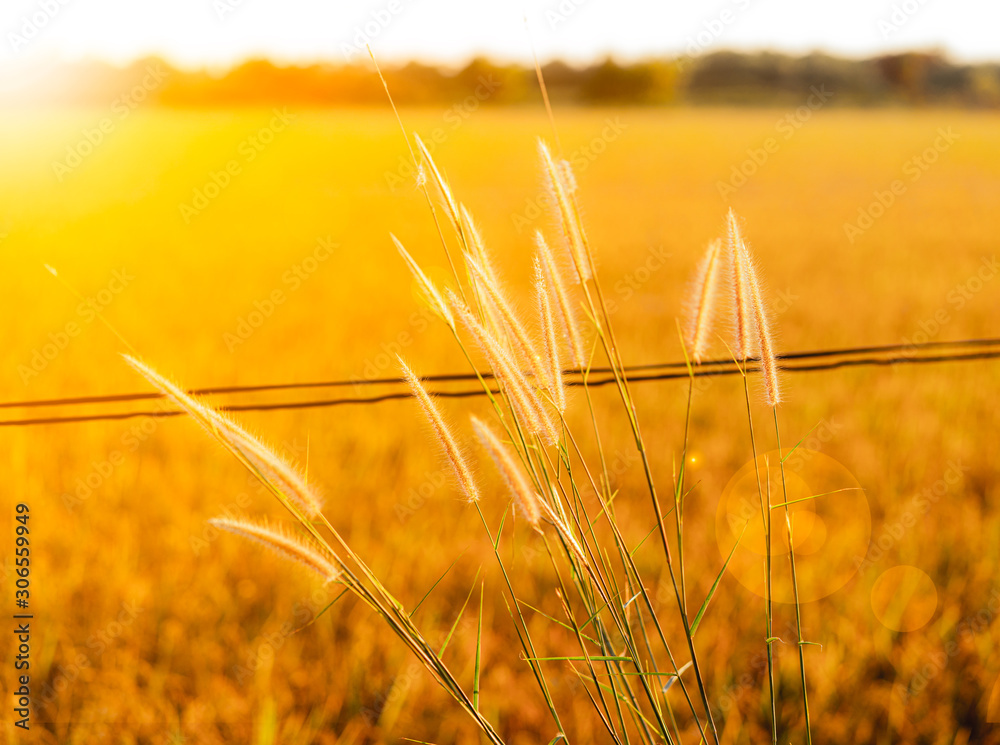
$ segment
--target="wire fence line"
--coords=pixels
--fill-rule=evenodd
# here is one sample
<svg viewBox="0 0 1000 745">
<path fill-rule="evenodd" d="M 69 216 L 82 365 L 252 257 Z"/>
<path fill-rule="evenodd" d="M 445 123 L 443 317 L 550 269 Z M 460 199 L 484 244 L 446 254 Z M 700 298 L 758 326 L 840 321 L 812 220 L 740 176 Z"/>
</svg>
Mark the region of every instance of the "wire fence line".
<svg viewBox="0 0 1000 745">
<path fill-rule="evenodd" d="M 812 372 L 853 367 L 962 362 L 1000 358 L 1000 337 L 919 344 L 870 346 L 795 352 L 778 355 L 782 372 Z M 703 362 L 689 371 L 685 361 L 625 366 L 626 377 L 630 383 L 661 381 L 697 377 L 732 376 L 743 371 L 732 359 L 717 359 Z M 413 397 L 408 389 L 373 395 L 262 403 L 235 403 L 219 406 L 220 410 L 234 412 L 283 410 L 374 404 Z M 406 384 L 401 377 L 339 380 L 198 388 L 187 391 L 193 395 L 243 394 L 278 391 Z M 0 420 L 0 427 L 8 427 L 118 420 L 143 417 L 159 418 L 183 415 L 184 411 L 165 409 L 95 413 Z M 113 404 L 160 399 L 166 397 L 158 391 L 0 402 L 0 409 L 81 406 L 99 404 Z M 589 370 L 585 380 L 579 370 L 565 370 L 567 386 L 600 387 L 615 383 L 611 368 L 595 367 Z M 420 380 L 434 384 L 478 381 L 476 373 L 426 375 Z M 464 398 L 486 395 L 482 385 L 472 389 L 430 391 L 440 398 Z M 758 360 L 750 360 L 746 366 L 748 372 L 759 372 Z M 487 380 L 494 378 L 488 371 L 478 375 Z"/>
</svg>

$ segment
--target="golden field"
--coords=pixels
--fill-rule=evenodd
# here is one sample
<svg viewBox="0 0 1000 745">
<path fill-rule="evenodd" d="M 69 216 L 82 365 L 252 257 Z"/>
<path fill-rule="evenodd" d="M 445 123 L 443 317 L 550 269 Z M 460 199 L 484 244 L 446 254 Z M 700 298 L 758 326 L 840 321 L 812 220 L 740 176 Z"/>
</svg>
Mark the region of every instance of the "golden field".
<svg viewBox="0 0 1000 745">
<path fill-rule="evenodd" d="M 54 109 L 6 113 L 0 125 L 0 250 L 7 336 L 2 349 L 3 401 L 148 390 L 118 355 L 129 350 L 189 387 L 395 376 L 397 351 L 422 374 L 468 370 L 452 338 L 423 308 L 388 234 L 394 233 L 437 280 L 448 281 L 447 263 L 392 112 L 371 110 L 208 111 Z M 2 637 L 3 737 L 10 742 L 260 743 L 477 742 L 476 729 L 375 616 L 350 596 L 298 631 L 337 592 L 231 536 L 217 536 L 204 521 L 221 513 L 281 513 L 229 455 L 183 417 L 0 428 L 5 474 L 3 608 L 13 608 L 14 503 L 31 505 L 32 688 L 39 701 L 30 736 L 19 739 L 11 718 L 13 635 Z M 1000 287 L 994 276 L 1000 221 L 1000 118 L 995 112 L 820 109 L 795 129 L 782 109 L 629 109 L 557 111 L 562 148 L 575 165 L 586 223 L 626 363 L 677 361 L 686 283 L 707 242 L 720 235 L 730 205 L 741 215 L 766 282 L 781 351 L 996 336 Z M 785 447 L 811 433 L 806 470 L 823 463 L 865 491 L 825 508 L 802 559 L 812 601 L 803 605 L 806 654 L 813 732 L 818 743 L 1000 743 L 1000 659 L 1000 530 L 998 366 L 994 360 L 788 374 L 779 414 Z M 248 413 L 239 419 L 302 464 L 326 495 L 326 515 L 404 604 L 412 608 L 458 558 L 415 617 L 428 637 L 444 639 L 477 577 L 484 582 L 482 710 L 509 743 L 549 743 L 556 731 L 519 651 L 492 551 L 478 518 L 454 490 L 413 402 Z M 478 221 L 492 254 L 527 309 L 531 233 L 555 228 L 544 201 L 534 141 L 552 136 L 543 111 L 514 109 L 402 110 L 405 125 L 435 144 L 433 155 Z M 751 457 L 739 380 L 719 377 L 695 395 L 689 473 L 695 483 L 685 516 L 688 593 L 699 604 L 722 565 L 727 485 Z M 723 580 L 698 633 L 699 654 L 725 744 L 769 740 L 762 599 L 743 585 L 743 559 Z M 656 523 L 617 395 L 610 387 L 593 392 L 627 541 L 637 545 Z M 635 384 L 637 403 L 655 474 L 666 494 L 681 445 L 686 390 L 682 381 Z M 515 520 L 500 545 L 520 598 L 554 617 L 561 612 L 536 535 Z M 778 605 L 779 740 L 804 743 L 792 606 Z M 567 662 L 552 662 L 550 681 L 572 743 L 607 741 Z M 634 554 L 674 641 L 681 646 L 661 555 L 651 541 Z M 471 687 L 477 626 L 471 605 L 444 657 Z M 931 580 L 887 612 L 879 600 L 885 584 L 916 575 L 913 566 Z M 565 630 L 526 608 L 535 642 L 550 650 L 567 649 Z M 485 467 L 483 511 L 495 530 L 507 502 L 498 482 Z M 879 197 L 893 203 L 859 235 L 844 229 Z M 460 432 L 483 400 L 443 403 Z M 719 189 L 745 160 L 762 161 L 737 189 Z M 80 410 L 4 408 L 4 420 Z M 116 335 L 43 264 L 83 296 L 95 298 Z M 577 391 L 569 415 L 586 432 L 587 412 Z M 774 450 L 773 432 L 760 426 L 758 450 Z M 100 142 L 69 165 L 88 133 Z M 365 395 L 382 389 L 350 386 L 331 395 Z M 240 400 L 279 401 L 289 394 L 261 394 Z"/>
</svg>

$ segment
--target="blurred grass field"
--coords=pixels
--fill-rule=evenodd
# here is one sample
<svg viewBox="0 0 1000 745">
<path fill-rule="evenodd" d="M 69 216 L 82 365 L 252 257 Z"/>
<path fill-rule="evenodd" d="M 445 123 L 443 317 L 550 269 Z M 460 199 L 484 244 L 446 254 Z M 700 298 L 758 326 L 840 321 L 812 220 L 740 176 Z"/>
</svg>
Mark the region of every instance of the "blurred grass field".
<svg viewBox="0 0 1000 745">
<path fill-rule="evenodd" d="M 423 373 L 465 371 L 448 333 L 422 309 L 388 235 L 390 230 L 443 279 L 447 264 L 424 200 L 406 167 L 406 146 L 392 114 L 373 110 L 289 110 L 280 132 L 272 110 L 204 111 L 141 110 L 118 122 L 68 174 L 53 168 L 111 111 L 57 109 L 7 113 L 0 124 L 0 288 L 8 321 L 1 366 L 5 401 L 147 389 L 117 356 L 127 347 L 188 386 L 393 376 L 397 351 Z M 232 459 L 187 421 L 175 418 L 2 428 L 6 503 L 29 502 L 32 516 L 33 687 L 45 701 L 32 742 L 353 743 L 392 741 L 475 742 L 477 734 L 405 649 L 356 601 L 344 597 L 313 625 L 290 634 L 329 600 L 308 579 L 233 539 L 206 531 L 205 520 L 223 510 L 279 513 Z M 586 223 L 627 363 L 681 359 L 674 319 L 682 313 L 685 282 L 707 241 L 721 234 L 728 205 L 740 212 L 769 289 L 781 351 L 997 336 L 999 283 L 989 272 L 1000 232 L 1000 120 L 995 112 L 820 110 L 787 138 L 776 127 L 784 110 L 578 110 L 557 112 L 563 150 L 575 161 Z M 864 567 L 840 589 L 804 606 L 807 664 L 817 742 L 1000 743 L 999 659 L 1000 535 L 998 364 L 987 361 L 790 374 L 781 419 L 785 446 L 813 431 L 807 445 L 844 467 L 865 490 L 857 510 L 841 511 L 812 550 L 819 567 L 848 567 L 864 558 L 867 506 L 873 548 Z M 421 608 L 417 619 L 430 637 L 446 635 L 481 566 L 486 583 L 483 709 L 511 743 L 547 742 L 555 732 L 517 649 L 489 546 L 477 518 L 452 489 L 410 401 L 367 406 L 249 414 L 241 419 L 302 463 L 327 495 L 327 516 L 411 608 L 460 554 L 462 558 Z M 532 230 L 551 230 L 535 155 L 535 138 L 552 136 L 544 114 L 530 109 L 482 109 L 456 124 L 435 110 L 403 110 L 403 121 L 435 145 L 434 156 L 478 221 L 498 264 L 526 299 Z M 698 636 L 708 683 L 731 744 L 767 739 L 762 600 L 729 574 L 723 581 Z M 696 397 L 692 436 L 694 491 L 686 515 L 691 597 L 703 598 L 723 561 L 716 539 L 718 506 L 731 479 L 749 459 L 738 380 L 718 379 Z M 657 477 L 668 485 L 683 431 L 684 384 L 663 381 L 635 387 Z M 637 544 L 656 522 L 644 498 L 629 499 L 643 480 L 611 388 L 595 394 L 599 414 L 611 417 L 605 447 L 613 455 L 620 516 Z M 531 531 L 515 525 L 506 546 L 531 603 L 558 616 L 546 559 L 531 552 Z M 556 697 L 576 743 L 599 742 L 593 711 L 569 670 L 552 662 Z M 802 741 L 795 641 L 779 646 L 782 739 Z M 932 581 L 901 609 L 883 611 L 876 582 L 896 566 L 917 567 Z M 843 229 L 897 180 L 905 190 L 853 243 Z M 471 681 L 475 625 L 462 624 L 448 654 L 458 674 Z M 772 137 L 779 146 L 725 199 L 718 185 Z M 650 583 L 666 586 L 661 557 L 649 546 L 635 554 Z M 925 168 L 914 163 L 944 129 L 958 137 Z M 563 632 L 537 613 L 530 622 L 537 637 L 559 648 Z M 43 264 L 102 307 L 116 337 Z M 446 403 L 456 423 L 483 403 Z M 497 523 L 505 502 L 497 494 L 484 510 Z M 917 629 L 898 632 L 908 617 L 930 615 Z M 5 536 L 13 535 L 12 507 L 0 519 Z M 782 630 L 795 617 L 785 605 L 775 623 Z M 31 415 L 36 410 L 10 408 L 2 419 Z M 15 648 L 9 634 L 0 643 L 5 661 Z"/>
</svg>

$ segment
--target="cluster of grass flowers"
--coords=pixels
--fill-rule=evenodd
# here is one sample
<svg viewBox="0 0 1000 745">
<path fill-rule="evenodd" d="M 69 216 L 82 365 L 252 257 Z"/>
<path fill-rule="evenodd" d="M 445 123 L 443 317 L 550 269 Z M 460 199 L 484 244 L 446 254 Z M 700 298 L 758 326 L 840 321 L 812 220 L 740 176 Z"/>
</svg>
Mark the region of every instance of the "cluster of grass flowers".
<svg viewBox="0 0 1000 745">
<path fill-rule="evenodd" d="M 721 743 L 720 728 L 699 660 L 696 633 L 729 562 L 725 562 L 704 599 L 689 603 L 684 554 L 685 471 L 695 375 L 718 335 L 715 319 L 728 308 L 733 334 L 726 346 L 743 373 L 750 452 L 758 462 L 749 375 L 759 370 L 766 404 L 773 412 L 776 437 L 781 390 L 773 339 L 756 267 L 736 215 L 729 212 L 725 240 L 711 241 L 691 283 L 687 322 L 682 332 L 689 374 L 682 453 L 666 506 L 657 489 L 637 410 L 577 202 L 577 187 L 569 164 L 539 143 L 540 164 L 552 198 L 557 235 L 536 234 L 533 262 L 534 314 L 530 319 L 517 311 L 468 210 L 455 197 L 440 170 L 417 137 L 414 156 L 419 182 L 438 225 L 451 226 L 439 233 L 453 273 L 453 287 L 436 286 L 399 239 L 391 237 L 430 307 L 449 329 L 477 375 L 492 408 L 492 422 L 472 416 L 468 435 L 448 422 L 418 375 L 399 359 L 400 369 L 467 503 L 478 513 L 502 575 L 506 602 L 523 657 L 551 714 L 556 740 L 570 740 L 546 677 L 554 663 L 570 665 L 613 742 L 680 743 L 684 733 L 695 729 L 702 742 Z M 212 524 L 262 545 L 316 573 L 325 582 L 340 583 L 374 609 L 494 744 L 504 740 L 483 714 L 479 702 L 481 663 L 478 644 L 474 676 L 469 693 L 398 601 L 323 515 L 321 498 L 302 473 L 228 417 L 199 401 L 140 361 L 129 357 L 127 361 L 207 430 L 269 489 L 292 518 L 286 525 L 218 517 Z M 652 599 L 617 519 L 602 433 L 587 381 L 595 358 L 611 372 L 641 462 L 658 541 L 676 602 L 667 612 Z M 549 618 L 572 635 L 578 654 L 549 655 L 531 635 L 516 588 L 517 576 L 505 565 L 500 548 L 504 523 L 492 528 L 481 507 L 483 489 L 472 461 L 477 452 L 494 465 L 509 493 L 509 506 L 531 529 L 540 549 L 551 561 L 563 619 Z M 787 496 L 775 503 L 757 471 L 757 488 L 766 546 L 764 642 L 767 648 L 772 741 L 778 736 L 772 626 L 772 511 L 782 506 L 793 587 L 796 579 Z M 806 740 L 811 742 L 798 591 L 794 586 Z M 586 431 L 574 431 L 566 416 L 569 403 L 586 408 Z M 582 396 L 568 399 L 564 377 L 568 372 L 582 375 Z M 584 441 L 596 443 L 598 459 L 585 457 Z M 486 360 L 490 374 L 480 373 L 477 358 Z M 683 636 L 682 650 L 667 640 Z"/>
</svg>

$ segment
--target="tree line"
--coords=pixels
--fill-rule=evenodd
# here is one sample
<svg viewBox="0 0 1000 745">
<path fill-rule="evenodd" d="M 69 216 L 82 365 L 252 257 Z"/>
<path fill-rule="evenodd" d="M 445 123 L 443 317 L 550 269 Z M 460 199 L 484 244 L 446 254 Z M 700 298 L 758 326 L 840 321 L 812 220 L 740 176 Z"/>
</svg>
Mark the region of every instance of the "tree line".
<svg viewBox="0 0 1000 745">
<path fill-rule="evenodd" d="M 790 105 L 807 97 L 815 87 L 834 91 L 834 105 L 1000 107 L 1000 64 L 958 64 L 935 52 L 913 52 L 862 59 L 847 59 L 817 53 L 798 57 L 768 52 L 744 53 L 722 51 L 698 56 L 649 60 L 624 64 L 608 58 L 585 67 L 554 61 L 542 67 L 551 100 L 562 105 Z M 385 93 L 370 61 L 281 67 L 267 60 L 250 60 L 221 73 L 207 70 L 180 70 L 159 59 L 145 59 L 122 69 L 95 62 L 55 66 L 32 73 L 37 78 L 5 91 L 2 98 L 19 103 L 103 104 L 138 86 L 145 102 L 174 107 L 290 104 L 320 106 L 385 104 Z M 522 65 L 498 65 L 480 57 L 455 70 L 412 62 L 383 70 L 396 102 L 402 105 L 451 105 L 475 95 L 483 105 L 536 104 L 540 99 L 535 69 Z M 151 88 L 140 81 L 152 78 L 158 82 Z"/>
</svg>

